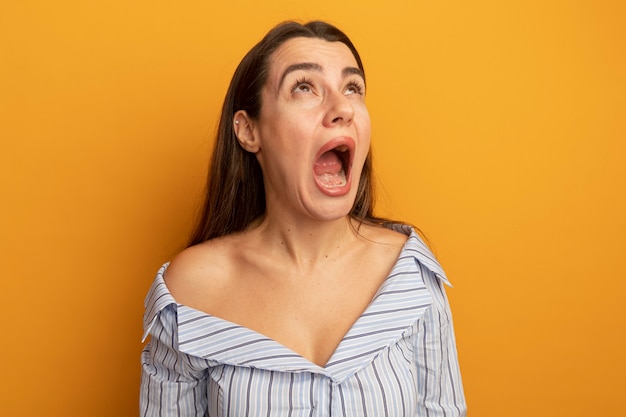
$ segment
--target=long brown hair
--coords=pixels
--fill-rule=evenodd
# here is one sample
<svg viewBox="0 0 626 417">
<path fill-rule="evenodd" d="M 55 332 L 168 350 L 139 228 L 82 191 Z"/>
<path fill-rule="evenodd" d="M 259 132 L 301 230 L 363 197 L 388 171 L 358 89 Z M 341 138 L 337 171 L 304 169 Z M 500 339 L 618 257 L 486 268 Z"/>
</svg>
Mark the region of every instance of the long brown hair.
<svg viewBox="0 0 626 417">
<path fill-rule="evenodd" d="M 358 52 L 348 37 L 340 30 L 326 22 L 314 21 L 304 24 L 289 21 L 279 24 L 267 33 L 265 37 L 246 54 L 235 71 L 224 100 L 216 138 L 210 163 L 204 204 L 197 223 L 189 242 L 189 246 L 214 238 L 243 230 L 255 219 L 265 212 L 265 194 L 262 171 L 255 155 L 244 150 L 237 142 L 233 126 L 233 117 L 238 110 L 245 110 L 250 118 L 257 119 L 261 108 L 261 92 L 267 78 L 270 57 L 274 51 L 286 41 L 295 37 L 317 38 L 332 42 L 342 42 L 350 49 L 360 69 L 364 72 L 363 65 Z M 373 216 L 374 192 L 373 188 L 371 152 L 369 152 L 362 171 L 354 204 L 349 215 L 361 221 L 381 222 Z"/>
</svg>

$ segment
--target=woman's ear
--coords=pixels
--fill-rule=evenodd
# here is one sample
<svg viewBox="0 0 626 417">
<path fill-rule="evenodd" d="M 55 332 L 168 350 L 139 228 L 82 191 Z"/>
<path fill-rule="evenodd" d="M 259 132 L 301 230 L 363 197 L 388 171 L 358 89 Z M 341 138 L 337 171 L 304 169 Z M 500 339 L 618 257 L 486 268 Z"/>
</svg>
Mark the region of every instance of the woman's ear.
<svg viewBox="0 0 626 417">
<path fill-rule="evenodd" d="M 261 147 L 255 131 L 254 130 L 254 122 L 243 109 L 235 113 L 233 120 L 234 131 L 238 141 L 242 148 L 251 153 L 257 153 Z"/>
</svg>

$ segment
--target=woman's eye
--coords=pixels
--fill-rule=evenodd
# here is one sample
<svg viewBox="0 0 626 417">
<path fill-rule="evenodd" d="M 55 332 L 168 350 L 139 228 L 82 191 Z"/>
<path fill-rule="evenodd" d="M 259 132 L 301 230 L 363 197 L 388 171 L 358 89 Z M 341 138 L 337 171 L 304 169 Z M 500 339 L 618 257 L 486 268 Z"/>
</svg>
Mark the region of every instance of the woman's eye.
<svg viewBox="0 0 626 417">
<path fill-rule="evenodd" d="M 301 92 L 309 92 L 310 90 L 310 86 L 307 84 L 301 84 L 297 86 L 295 90 Z"/>
<path fill-rule="evenodd" d="M 364 94 L 364 90 L 363 86 L 355 82 L 349 83 L 346 89 L 346 93 L 347 95 L 356 94 L 362 95 Z"/>
<path fill-rule="evenodd" d="M 304 93 L 311 92 L 312 90 L 312 86 L 310 81 L 304 80 L 298 80 L 294 85 L 291 90 L 293 92 Z"/>
</svg>

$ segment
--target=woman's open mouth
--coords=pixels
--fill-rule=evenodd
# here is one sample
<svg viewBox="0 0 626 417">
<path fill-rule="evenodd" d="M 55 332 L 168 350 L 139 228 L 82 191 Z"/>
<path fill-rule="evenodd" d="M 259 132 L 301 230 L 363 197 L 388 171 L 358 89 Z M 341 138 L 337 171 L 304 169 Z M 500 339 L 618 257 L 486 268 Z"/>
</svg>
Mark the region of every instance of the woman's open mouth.
<svg viewBox="0 0 626 417">
<path fill-rule="evenodd" d="M 342 189 L 349 185 L 351 168 L 354 149 L 354 141 L 349 138 L 339 138 L 328 143 L 321 149 L 314 163 L 314 174 L 316 182 L 321 189 L 333 195 L 343 194 Z"/>
</svg>

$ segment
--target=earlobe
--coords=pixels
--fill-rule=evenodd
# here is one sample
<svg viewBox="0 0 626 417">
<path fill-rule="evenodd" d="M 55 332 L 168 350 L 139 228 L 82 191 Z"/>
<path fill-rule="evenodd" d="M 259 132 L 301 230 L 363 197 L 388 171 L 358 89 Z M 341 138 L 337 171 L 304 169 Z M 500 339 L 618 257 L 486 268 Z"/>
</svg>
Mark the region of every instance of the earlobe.
<svg viewBox="0 0 626 417">
<path fill-rule="evenodd" d="M 241 147 L 247 151 L 252 153 L 256 153 L 260 150 L 260 145 L 254 131 L 253 122 L 249 117 L 245 111 L 241 110 L 236 112 L 233 119 L 234 132 Z"/>
</svg>

